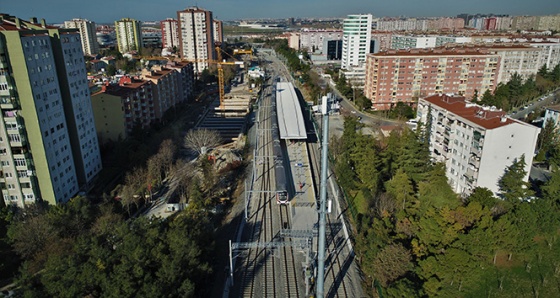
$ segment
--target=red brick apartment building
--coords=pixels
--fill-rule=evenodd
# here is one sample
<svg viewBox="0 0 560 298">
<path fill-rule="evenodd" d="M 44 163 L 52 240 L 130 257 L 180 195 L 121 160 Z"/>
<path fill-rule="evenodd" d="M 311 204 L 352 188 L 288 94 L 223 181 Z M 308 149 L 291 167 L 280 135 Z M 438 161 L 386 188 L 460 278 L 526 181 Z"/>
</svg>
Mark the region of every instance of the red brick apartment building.
<svg viewBox="0 0 560 298">
<path fill-rule="evenodd" d="M 415 105 L 417 98 L 433 94 L 443 94 L 452 93 L 464 96 L 471 99 L 476 89 L 481 96 L 488 89 L 493 91 L 497 84 L 497 72 L 500 62 L 500 56 L 496 54 L 491 54 L 486 50 L 467 48 L 436 48 L 434 49 L 421 49 L 391 50 L 367 55 L 364 94 L 372 103 L 372 108 L 376 110 L 388 110 L 398 102 L 404 102 L 410 105 Z"/>
</svg>

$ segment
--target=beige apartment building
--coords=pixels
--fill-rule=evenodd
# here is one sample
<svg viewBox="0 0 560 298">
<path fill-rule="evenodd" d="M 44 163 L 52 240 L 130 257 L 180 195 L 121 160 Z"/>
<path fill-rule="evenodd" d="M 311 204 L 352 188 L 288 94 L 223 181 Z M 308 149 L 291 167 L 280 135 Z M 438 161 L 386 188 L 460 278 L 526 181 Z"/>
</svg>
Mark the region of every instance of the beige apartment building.
<svg viewBox="0 0 560 298">
<path fill-rule="evenodd" d="M 373 110 L 386 110 L 394 106 L 399 102 L 404 102 L 410 105 L 415 105 L 417 98 L 433 94 L 455 93 L 471 98 L 476 90 L 479 94 L 483 94 L 487 89 L 493 91 L 497 84 L 496 71 L 500 66 L 500 57 L 495 54 L 490 54 L 484 51 L 473 49 L 456 48 L 452 49 L 439 48 L 431 49 L 391 50 L 368 55 L 366 63 L 366 77 L 364 91 L 365 96 L 371 100 Z"/>
</svg>

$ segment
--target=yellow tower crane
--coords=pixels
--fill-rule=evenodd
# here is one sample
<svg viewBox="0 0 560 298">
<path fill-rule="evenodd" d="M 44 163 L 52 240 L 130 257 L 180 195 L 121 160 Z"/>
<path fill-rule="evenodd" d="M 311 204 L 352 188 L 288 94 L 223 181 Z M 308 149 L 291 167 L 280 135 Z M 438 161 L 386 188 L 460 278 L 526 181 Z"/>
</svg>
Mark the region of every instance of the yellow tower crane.
<svg viewBox="0 0 560 298">
<path fill-rule="evenodd" d="M 234 49 L 233 52 L 234 55 L 239 55 L 246 54 L 251 56 L 251 58 L 253 54 L 253 50 L 251 49 Z"/>
<path fill-rule="evenodd" d="M 224 82 L 224 75 L 222 65 L 239 65 L 242 69 L 244 66 L 244 61 L 230 61 L 230 62 L 223 60 L 222 62 L 222 54 L 221 56 L 222 49 L 218 46 L 215 47 L 217 56 L 217 60 L 209 59 L 182 59 L 182 61 L 191 62 L 203 62 L 211 64 L 217 64 L 218 78 L 218 84 L 220 104 L 219 109 L 223 111 L 224 109 L 225 92 L 224 87 L 225 89 Z"/>
</svg>

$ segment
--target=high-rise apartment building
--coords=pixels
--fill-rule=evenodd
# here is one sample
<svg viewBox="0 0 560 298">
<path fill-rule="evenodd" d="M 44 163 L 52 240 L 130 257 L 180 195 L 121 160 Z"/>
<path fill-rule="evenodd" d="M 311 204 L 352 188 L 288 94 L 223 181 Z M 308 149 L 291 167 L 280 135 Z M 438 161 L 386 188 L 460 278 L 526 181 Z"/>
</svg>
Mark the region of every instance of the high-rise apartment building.
<svg viewBox="0 0 560 298">
<path fill-rule="evenodd" d="M 372 40 L 375 40 L 377 45 L 378 45 L 379 50 L 385 50 L 390 48 L 391 46 L 392 37 L 393 33 L 390 31 L 382 31 L 374 30 L 376 31 L 372 31 L 371 36 Z"/>
<path fill-rule="evenodd" d="M 124 53 L 132 51 L 139 51 L 142 46 L 142 35 L 140 22 L 136 20 L 128 18 L 124 18 L 118 21 L 115 21 L 115 29 L 118 48 L 119 52 Z"/>
<path fill-rule="evenodd" d="M 28 22 L 2 13 L 0 20 L 0 153 L 1 170 L 0 182 L 3 198 L 6 203 L 22 206 L 41 199 L 53 204 L 64 203 L 77 194 L 81 187 L 87 186 L 101 169 L 101 161 L 94 121 L 80 35 L 76 29 L 63 29 L 46 25 L 44 18 L 39 24 L 35 18 Z"/>
<path fill-rule="evenodd" d="M 500 66 L 496 73 L 497 80 L 497 84 L 502 83 L 507 83 L 511 78 L 514 73 L 518 74 L 524 79 L 534 76 L 543 65 L 547 65 L 548 68 L 554 68 L 560 60 L 560 43 L 552 41 L 533 41 L 529 42 L 524 38 L 521 43 L 517 42 L 486 43 L 478 44 L 463 44 L 459 46 L 462 48 L 468 48 L 486 51 L 486 52 L 500 56 Z M 448 44 L 444 46 L 449 49 L 457 48 L 457 44 Z"/>
<path fill-rule="evenodd" d="M 179 81 L 180 74 L 176 71 L 172 69 L 160 66 L 153 66 L 151 70 L 143 69 L 142 74 L 139 78 L 152 82 L 154 109 L 156 119 L 161 119 L 166 111 L 177 104 L 177 100 L 181 99 L 180 94 Z"/>
<path fill-rule="evenodd" d="M 222 43 L 223 41 L 223 22 L 219 20 L 213 20 L 213 34 L 214 42 L 217 43 Z"/>
<path fill-rule="evenodd" d="M 91 55 L 99 53 L 99 46 L 97 41 L 96 30 L 96 23 L 85 19 L 73 19 L 70 21 L 64 21 L 64 28 L 74 28 L 79 29 L 81 40 L 82 48 L 85 55 Z"/>
<path fill-rule="evenodd" d="M 453 93 L 463 95 L 471 99 L 475 92 L 482 94 L 487 90 L 493 91 L 496 86 L 496 71 L 500 66 L 500 59 L 498 55 L 475 49 L 449 48 L 430 49 L 391 50 L 368 55 L 364 91 L 364 95 L 372 101 L 372 108 L 379 110 L 386 110 L 394 106 L 399 102 L 404 102 L 411 105 L 415 104 L 415 98 L 422 97 L 432 94 Z"/>
<path fill-rule="evenodd" d="M 176 99 L 177 103 L 183 103 L 193 99 L 194 97 L 194 80 L 193 63 L 179 62 L 174 61 L 169 63 L 165 66 L 168 68 L 173 69 L 179 73 L 178 79 L 179 97 Z"/>
<path fill-rule="evenodd" d="M 341 67 L 343 69 L 350 70 L 354 68 L 359 68 L 364 66 L 366 60 L 366 56 L 370 51 L 371 32 L 372 22 L 372 14 L 367 14 L 365 15 L 349 15 L 343 22 L 343 38 L 342 36 L 343 43 Z"/>
<path fill-rule="evenodd" d="M 214 48 L 214 36 L 212 12 L 195 7 L 191 7 L 177 13 L 177 17 L 179 24 L 180 36 L 179 34 L 180 50 L 180 54 L 181 58 L 194 61 L 195 73 L 200 73 L 209 66 L 208 60 L 216 60 L 216 54 Z"/>
<path fill-rule="evenodd" d="M 179 37 L 179 29 L 177 20 L 171 18 L 167 18 L 167 19 L 160 22 L 160 26 L 162 34 L 162 47 L 165 48 L 171 48 L 171 49 L 175 47 L 180 48 Z"/>
<path fill-rule="evenodd" d="M 366 55 L 372 52 L 371 40 L 372 22 L 372 14 L 365 14 L 363 15 L 349 15 L 343 22 L 343 29 L 341 67 L 341 71 L 352 85 L 360 87 L 363 85 L 365 77 L 365 67 Z"/>
<path fill-rule="evenodd" d="M 449 30 L 462 29 L 464 28 L 465 22 L 462 18 L 458 18 L 440 17 L 442 18 L 437 18 L 428 20 L 427 23 L 427 30 L 440 30 L 445 29 Z"/>
<path fill-rule="evenodd" d="M 403 35 L 393 35 L 391 39 L 391 49 L 403 49 L 424 48 L 428 48 L 435 47 L 437 40 L 437 36 L 417 36 L 407 35 L 409 36 Z"/>
<path fill-rule="evenodd" d="M 560 14 L 555 14 L 557 15 L 538 16 L 538 25 L 537 29 L 540 30 L 560 30 Z"/>
<path fill-rule="evenodd" d="M 441 94 L 419 99 L 417 113 L 418 119 L 424 123 L 431 122 L 429 142 L 431 157 L 437 161 L 445 163 L 448 181 L 456 193 L 467 195 L 471 193 L 475 187 L 485 187 L 497 194 L 499 190 L 497 183 L 504 173 L 505 169 L 524 155 L 526 175 L 524 181 L 528 180 L 529 173 L 532 162 L 537 139 L 540 129 L 527 123 L 506 117 L 505 112 L 489 107 L 483 107 L 469 102 L 463 97 Z"/>
</svg>

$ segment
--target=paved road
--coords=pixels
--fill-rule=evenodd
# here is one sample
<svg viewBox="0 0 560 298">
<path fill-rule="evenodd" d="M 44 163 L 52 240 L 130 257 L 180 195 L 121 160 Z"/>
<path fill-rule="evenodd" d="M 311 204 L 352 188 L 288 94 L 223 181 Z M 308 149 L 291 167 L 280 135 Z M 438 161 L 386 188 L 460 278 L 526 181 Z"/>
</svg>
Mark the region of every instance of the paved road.
<svg viewBox="0 0 560 298">
<path fill-rule="evenodd" d="M 521 110 L 517 109 L 519 111 L 513 112 L 515 113 L 510 113 L 510 117 L 521 120 L 526 118 L 532 112 L 539 108 L 544 108 L 547 106 L 558 104 L 560 101 L 560 88 L 554 91 L 549 93 L 545 96 L 544 95 L 542 100 L 536 100 L 528 104 Z"/>
</svg>

